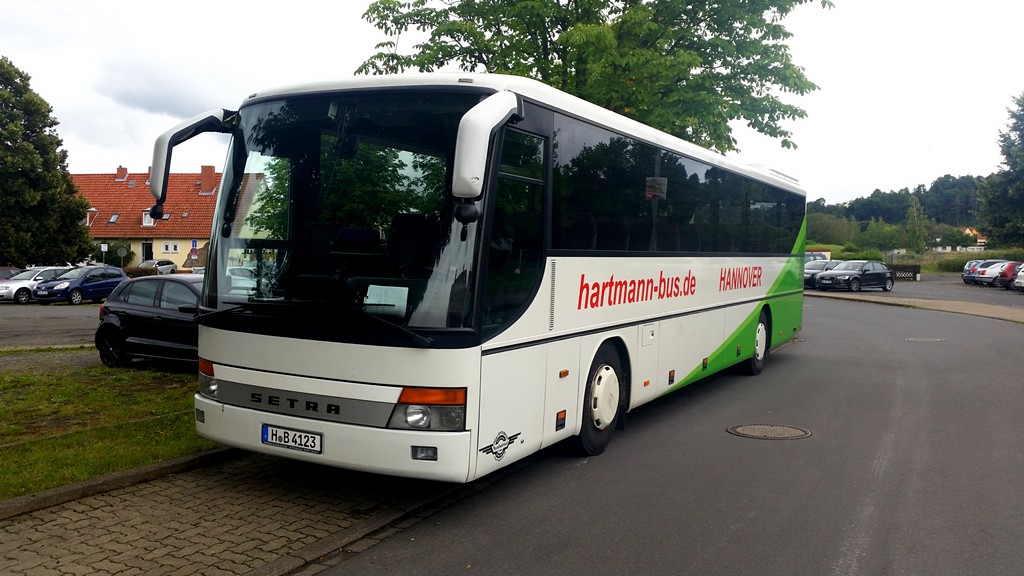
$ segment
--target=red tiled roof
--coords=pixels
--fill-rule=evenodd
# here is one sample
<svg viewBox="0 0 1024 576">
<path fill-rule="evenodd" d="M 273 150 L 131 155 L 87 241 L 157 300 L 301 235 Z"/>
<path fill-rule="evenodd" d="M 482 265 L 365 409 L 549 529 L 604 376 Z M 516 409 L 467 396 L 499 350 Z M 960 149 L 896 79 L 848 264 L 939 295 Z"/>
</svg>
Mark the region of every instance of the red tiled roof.
<svg viewBox="0 0 1024 576">
<path fill-rule="evenodd" d="M 221 174 L 214 172 L 213 166 L 204 166 L 201 173 L 173 173 L 169 175 L 167 197 L 164 206 L 165 219 L 156 221 L 153 226 L 143 226 L 143 215 L 155 203 L 148 182 L 149 173 L 128 173 L 123 167 L 115 174 L 72 174 L 72 178 L 79 191 L 98 212 L 89 212 L 91 237 L 99 239 L 134 238 L 187 239 L 207 238 L 210 234 Z M 119 214 L 115 222 L 110 222 L 112 214 Z"/>
</svg>

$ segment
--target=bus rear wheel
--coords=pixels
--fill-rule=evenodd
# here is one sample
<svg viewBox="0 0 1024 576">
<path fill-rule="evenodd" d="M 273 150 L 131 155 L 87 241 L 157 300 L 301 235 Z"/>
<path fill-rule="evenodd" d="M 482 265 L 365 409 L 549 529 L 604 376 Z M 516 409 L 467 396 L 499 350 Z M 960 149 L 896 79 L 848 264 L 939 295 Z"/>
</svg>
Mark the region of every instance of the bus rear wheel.
<svg viewBox="0 0 1024 576">
<path fill-rule="evenodd" d="M 584 399 L 583 418 L 580 433 L 576 438 L 579 450 L 583 455 L 592 456 L 605 452 L 623 408 L 623 385 L 621 363 L 618 353 L 613 345 L 605 343 L 599 349 L 592 362 L 588 377 Z"/>
</svg>

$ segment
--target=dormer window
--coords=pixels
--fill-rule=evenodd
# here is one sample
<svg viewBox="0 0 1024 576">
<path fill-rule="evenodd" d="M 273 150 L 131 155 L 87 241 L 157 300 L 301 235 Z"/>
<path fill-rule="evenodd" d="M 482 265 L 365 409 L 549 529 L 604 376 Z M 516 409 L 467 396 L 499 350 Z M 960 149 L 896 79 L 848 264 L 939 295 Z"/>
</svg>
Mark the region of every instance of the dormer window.
<svg viewBox="0 0 1024 576">
<path fill-rule="evenodd" d="M 142 213 L 142 226 L 147 227 L 151 227 L 155 225 L 155 221 L 151 216 L 148 210 L 147 210 Z"/>
<path fill-rule="evenodd" d="M 119 213 L 112 213 L 108 221 L 109 224 L 113 224 L 116 223 L 119 217 Z"/>
</svg>

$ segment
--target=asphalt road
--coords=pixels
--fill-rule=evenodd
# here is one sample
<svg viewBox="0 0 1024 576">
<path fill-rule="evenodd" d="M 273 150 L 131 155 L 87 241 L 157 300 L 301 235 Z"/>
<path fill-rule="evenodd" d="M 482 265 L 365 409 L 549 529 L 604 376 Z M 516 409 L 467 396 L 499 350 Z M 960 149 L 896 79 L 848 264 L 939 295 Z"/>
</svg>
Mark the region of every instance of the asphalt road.
<svg viewBox="0 0 1024 576">
<path fill-rule="evenodd" d="M 0 304 L 0 349 L 23 347 L 56 346 L 91 344 L 99 321 L 99 304 L 84 304 L 76 306 L 60 303 L 41 305 L 33 303 L 21 305 L 6 301 Z"/>
<path fill-rule="evenodd" d="M 698 384 L 637 410 L 603 456 L 580 460 L 550 449 L 529 466 L 485 490 L 328 569 L 329 575 L 412 574 L 769 574 L 865 575 L 874 574 L 1019 574 L 1024 562 L 1024 446 L 1018 433 L 1024 398 L 1016 355 L 1024 338 L 1023 325 L 983 318 L 828 299 L 807 299 L 803 339 L 770 356 L 767 370 L 756 378 L 728 375 Z M 725 430 L 740 424 L 775 424 L 805 428 L 813 435 L 799 440 L 758 440 L 734 436 Z"/>
</svg>

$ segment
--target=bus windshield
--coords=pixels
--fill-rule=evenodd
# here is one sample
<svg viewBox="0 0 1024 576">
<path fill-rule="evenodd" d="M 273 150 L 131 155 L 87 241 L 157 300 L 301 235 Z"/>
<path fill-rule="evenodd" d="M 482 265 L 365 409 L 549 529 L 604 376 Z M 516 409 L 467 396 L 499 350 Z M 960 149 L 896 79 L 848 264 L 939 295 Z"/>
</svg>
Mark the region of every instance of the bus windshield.
<svg viewBox="0 0 1024 576">
<path fill-rule="evenodd" d="M 203 306 L 223 311 L 242 310 L 257 313 L 274 310 L 298 323 L 323 322 L 339 311 L 366 319 L 363 325 L 381 326 L 381 320 L 411 334 L 410 329 L 471 328 L 477 223 L 462 224 L 454 218 L 455 201 L 449 191 L 458 125 L 463 114 L 481 100 L 481 92 L 406 89 L 319 94 L 257 102 L 241 109 L 232 137 L 215 220 Z M 356 324 L 334 323 L 336 333 Z M 334 334 L 331 340 L 347 340 Z"/>
</svg>

